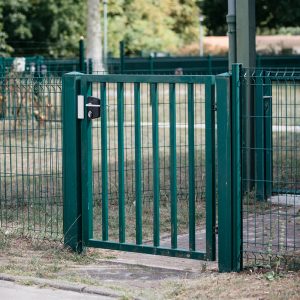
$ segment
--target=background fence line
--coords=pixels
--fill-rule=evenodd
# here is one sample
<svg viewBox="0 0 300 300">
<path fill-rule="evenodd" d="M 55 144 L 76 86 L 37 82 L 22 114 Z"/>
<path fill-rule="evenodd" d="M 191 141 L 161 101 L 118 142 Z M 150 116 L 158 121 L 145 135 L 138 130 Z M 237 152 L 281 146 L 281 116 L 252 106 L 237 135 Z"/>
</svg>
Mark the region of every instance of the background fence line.
<svg viewBox="0 0 300 300">
<path fill-rule="evenodd" d="M 224 56 L 211 56 L 166 57 L 134 57 L 108 58 L 106 74 L 118 74 L 122 73 L 127 74 L 192 74 L 198 75 L 217 74 L 227 72 L 228 68 L 228 58 Z M 87 61 L 79 58 L 67 59 L 51 59 L 40 56 L 25 57 L 25 73 L 51 74 L 53 76 L 61 76 L 65 73 L 74 71 L 78 71 L 92 73 L 93 71 L 92 60 Z M 300 68 L 300 55 L 258 55 L 256 63 L 257 68 L 279 70 Z M 5 74 L 10 71 L 15 57 L 8 58 L 0 58 L 0 74 Z"/>
</svg>

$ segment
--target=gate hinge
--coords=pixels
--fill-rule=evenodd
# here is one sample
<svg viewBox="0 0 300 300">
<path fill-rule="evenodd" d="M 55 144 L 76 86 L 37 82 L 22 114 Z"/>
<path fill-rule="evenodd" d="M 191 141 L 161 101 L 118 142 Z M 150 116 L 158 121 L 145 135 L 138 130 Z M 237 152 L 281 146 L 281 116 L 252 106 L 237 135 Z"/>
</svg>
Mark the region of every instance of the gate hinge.
<svg viewBox="0 0 300 300">
<path fill-rule="evenodd" d="M 217 111 L 217 105 L 216 104 L 212 104 L 212 109 L 213 111 Z"/>
</svg>

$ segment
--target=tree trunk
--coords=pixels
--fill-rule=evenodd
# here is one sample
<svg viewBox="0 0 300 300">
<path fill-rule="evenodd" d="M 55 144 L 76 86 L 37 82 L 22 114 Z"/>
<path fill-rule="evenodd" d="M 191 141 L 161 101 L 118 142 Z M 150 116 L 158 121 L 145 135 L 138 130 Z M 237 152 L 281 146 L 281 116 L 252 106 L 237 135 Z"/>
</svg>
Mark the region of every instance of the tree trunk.
<svg viewBox="0 0 300 300">
<path fill-rule="evenodd" d="M 91 59 L 93 66 L 93 73 L 98 73 L 104 71 L 103 66 L 102 49 L 101 34 L 101 26 L 100 9 L 100 5 L 99 0 L 88 0 L 87 29 L 87 36 L 86 55 L 87 59 Z"/>
</svg>

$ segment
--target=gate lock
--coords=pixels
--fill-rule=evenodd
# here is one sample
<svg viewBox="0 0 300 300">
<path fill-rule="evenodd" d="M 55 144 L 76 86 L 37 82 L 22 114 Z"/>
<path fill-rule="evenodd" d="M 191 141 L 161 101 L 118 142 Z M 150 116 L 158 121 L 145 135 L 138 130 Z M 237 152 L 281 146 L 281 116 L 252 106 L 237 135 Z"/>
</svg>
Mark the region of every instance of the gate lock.
<svg viewBox="0 0 300 300">
<path fill-rule="evenodd" d="M 89 119 L 95 119 L 100 117 L 100 99 L 93 97 L 88 97 L 87 100 L 88 104 L 87 102 L 86 107 L 88 108 L 87 113 Z"/>
</svg>

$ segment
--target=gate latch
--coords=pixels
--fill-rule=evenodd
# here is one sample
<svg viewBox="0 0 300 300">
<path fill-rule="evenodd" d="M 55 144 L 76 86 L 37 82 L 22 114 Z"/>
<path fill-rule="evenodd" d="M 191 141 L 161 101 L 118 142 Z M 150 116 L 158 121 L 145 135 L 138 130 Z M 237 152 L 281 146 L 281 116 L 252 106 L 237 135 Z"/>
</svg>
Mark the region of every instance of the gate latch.
<svg viewBox="0 0 300 300">
<path fill-rule="evenodd" d="M 87 113 L 89 119 L 95 119 L 100 117 L 100 100 L 99 98 L 91 97 L 91 96 L 87 98 L 87 102 L 86 107 L 88 108 Z"/>
</svg>

